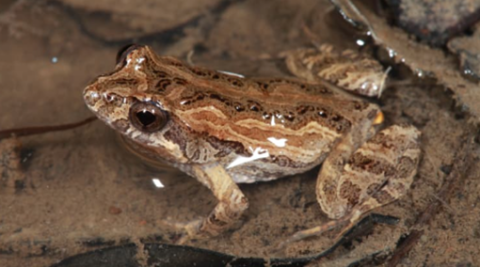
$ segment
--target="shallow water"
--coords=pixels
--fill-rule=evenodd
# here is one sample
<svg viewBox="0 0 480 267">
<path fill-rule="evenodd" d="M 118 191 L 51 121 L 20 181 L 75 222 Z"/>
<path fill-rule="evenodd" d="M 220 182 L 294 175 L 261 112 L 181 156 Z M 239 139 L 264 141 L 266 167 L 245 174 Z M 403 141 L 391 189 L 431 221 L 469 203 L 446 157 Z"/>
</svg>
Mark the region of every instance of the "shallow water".
<svg viewBox="0 0 480 267">
<path fill-rule="evenodd" d="M 282 0 L 258 4 L 253 1 L 243 1 L 218 6 L 205 0 L 207 13 L 186 12 L 175 20 L 168 16 L 148 19 L 169 19 L 166 28 L 152 24 L 127 24 L 118 17 L 124 11 L 69 1 L 48 2 L 22 1 L 1 4 L 0 34 L 2 57 L 0 61 L 0 129 L 76 122 L 92 115 L 85 106 L 81 94 L 84 87 L 94 78 L 113 69 L 116 53 L 123 44 L 134 42 L 150 45 L 159 53 L 186 59 L 190 51 L 195 51 L 190 60 L 199 65 L 254 76 L 288 76 L 285 67 L 277 55 L 284 50 L 310 45 L 310 37 L 301 30 L 305 21 L 309 21 L 318 38 L 341 49 L 350 48 L 357 49 L 358 37 L 352 33 L 338 15 L 332 14 L 329 2 Z M 0 188 L 0 262 L 5 261 L 6 266 L 45 266 L 78 253 L 115 244 L 150 242 L 174 243 L 178 236 L 167 222 L 185 222 L 207 215 L 217 202 L 210 191 L 194 179 L 178 172 L 162 171 L 149 166 L 126 151 L 116 134 L 99 120 L 88 125 L 68 131 L 19 138 L 22 150 L 21 188 L 13 188 L 5 183 Z M 412 123 L 422 130 L 424 156 L 415 182 L 410 193 L 399 201 L 374 211 L 402 219 L 397 226 L 376 225 L 368 238 L 358 239 L 343 247 L 328 259 L 342 266 L 378 251 L 392 251 L 401 235 L 407 233 L 417 214 L 426 207 L 446 176 L 439 169 L 452 163 L 466 121 L 451 109 L 452 101 L 442 88 L 434 85 L 420 86 L 413 85 L 386 91 L 379 102 L 385 111 L 388 124 L 403 122 Z M 269 182 L 240 186 L 252 204 L 235 228 L 216 238 L 190 241 L 189 245 L 245 257 L 287 256 L 297 257 L 319 253 L 333 244 L 335 234 L 327 234 L 289 246 L 285 252 L 271 253 L 275 246 L 296 231 L 328 221 L 316 202 L 314 187 L 317 169 L 305 174 Z M 470 253 L 465 247 L 473 248 L 478 240 L 477 236 L 455 250 L 462 260 Z M 461 211 L 461 204 L 473 208 L 472 216 L 480 211 L 472 195 L 453 208 Z M 439 238 L 440 223 L 434 225 L 426 240 Z M 463 216 L 459 224 L 475 222 L 475 217 Z M 415 253 L 425 253 L 430 244 L 422 244 Z M 471 181 L 470 191 L 479 187 L 478 182 Z M 148 15 L 139 11 L 132 21 Z M 451 232 L 451 236 L 459 238 L 464 232 Z M 397 71 L 397 78 L 406 76 Z M 421 262 L 421 256 L 412 260 Z"/>
</svg>

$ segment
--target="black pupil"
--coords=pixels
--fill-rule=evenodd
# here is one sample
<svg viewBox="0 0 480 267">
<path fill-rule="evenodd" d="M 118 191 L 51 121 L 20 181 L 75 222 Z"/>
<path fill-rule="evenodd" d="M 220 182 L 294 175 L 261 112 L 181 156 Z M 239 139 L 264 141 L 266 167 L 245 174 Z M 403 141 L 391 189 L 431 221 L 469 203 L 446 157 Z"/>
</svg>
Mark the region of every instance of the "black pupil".
<svg viewBox="0 0 480 267">
<path fill-rule="evenodd" d="M 136 115 L 139 121 L 142 125 L 146 127 L 155 122 L 156 120 L 156 116 L 150 112 L 145 110 L 143 111 L 137 112 Z"/>
</svg>

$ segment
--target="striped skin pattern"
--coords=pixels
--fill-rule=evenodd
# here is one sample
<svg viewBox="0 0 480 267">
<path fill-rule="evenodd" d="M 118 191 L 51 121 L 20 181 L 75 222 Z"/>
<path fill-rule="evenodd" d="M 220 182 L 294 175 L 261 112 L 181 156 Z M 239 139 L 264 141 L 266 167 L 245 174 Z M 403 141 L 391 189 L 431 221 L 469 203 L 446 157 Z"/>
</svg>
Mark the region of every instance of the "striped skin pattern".
<svg viewBox="0 0 480 267">
<path fill-rule="evenodd" d="M 380 97 L 384 86 L 388 71 L 384 71 L 382 65 L 377 61 L 364 55 L 359 54 L 351 50 L 345 50 L 340 53 L 335 51 L 332 45 L 324 44 L 316 48 L 305 48 L 284 52 L 285 61 L 288 68 L 295 76 L 303 78 L 309 81 L 327 81 L 335 85 L 357 94 L 372 97 Z"/>
<path fill-rule="evenodd" d="M 317 196 L 322 209 L 333 219 L 349 216 L 358 210 L 366 211 L 390 202 L 404 194 L 413 179 L 418 161 L 418 131 L 410 126 L 393 126 L 374 136 L 381 113 L 378 106 L 349 96 L 334 86 L 327 83 L 312 83 L 283 78 L 263 79 L 249 79 L 198 67 L 193 67 L 172 57 L 156 55 L 149 47 L 135 46 L 122 55 L 113 72 L 99 77 L 83 90 L 85 103 L 101 120 L 121 134 L 130 148 L 150 160 L 166 162 L 194 177 L 211 190 L 219 202 L 207 218 L 187 224 L 185 228 L 189 236 L 208 234 L 215 235 L 230 227 L 248 206 L 248 201 L 236 184 L 271 180 L 285 176 L 304 172 L 323 163 L 318 179 Z"/>
</svg>

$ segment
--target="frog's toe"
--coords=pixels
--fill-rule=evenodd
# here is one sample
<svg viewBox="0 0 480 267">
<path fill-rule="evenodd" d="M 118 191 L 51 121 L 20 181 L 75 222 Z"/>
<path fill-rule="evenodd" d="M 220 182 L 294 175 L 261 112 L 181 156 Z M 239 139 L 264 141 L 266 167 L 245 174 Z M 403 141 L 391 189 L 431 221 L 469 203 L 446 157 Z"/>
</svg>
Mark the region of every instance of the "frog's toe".
<svg viewBox="0 0 480 267">
<path fill-rule="evenodd" d="M 325 232 L 333 230 L 337 228 L 341 225 L 343 225 L 343 220 L 342 222 L 336 221 L 331 221 L 322 225 L 297 232 L 290 237 L 286 240 L 282 242 L 276 247 L 275 251 L 280 251 L 286 248 L 289 244 L 303 240 L 310 237 L 317 236 Z"/>
<path fill-rule="evenodd" d="M 200 230 L 201 224 L 202 226 L 203 219 L 197 219 L 187 222 L 176 222 L 168 220 L 163 221 L 163 223 L 169 227 L 174 229 L 174 231 L 179 232 L 180 236 L 180 237 L 175 240 L 174 243 L 180 245 L 184 244 L 193 239 L 198 238 L 202 236 L 202 232 Z"/>
</svg>

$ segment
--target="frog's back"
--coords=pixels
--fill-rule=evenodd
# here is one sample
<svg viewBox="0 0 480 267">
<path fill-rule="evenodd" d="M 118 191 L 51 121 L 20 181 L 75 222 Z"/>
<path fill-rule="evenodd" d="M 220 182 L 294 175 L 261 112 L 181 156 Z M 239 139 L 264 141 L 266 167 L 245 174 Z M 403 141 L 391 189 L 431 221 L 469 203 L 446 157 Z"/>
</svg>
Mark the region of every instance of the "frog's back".
<svg viewBox="0 0 480 267">
<path fill-rule="evenodd" d="M 176 136 L 171 139 L 182 139 L 182 150 L 191 163 L 204 164 L 215 162 L 223 164 L 237 182 L 249 182 L 274 179 L 281 176 L 303 172 L 321 163 L 332 148 L 345 133 L 350 131 L 352 124 L 364 118 L 369 111 L 374 116 L 378 111 L 375 105 L 350 98 L 325 85 L 304 83 L 288 79 L 247 79 L 197 67 L 191 67 L 174 58 L 168 57 L 157 57 L 158 62 L 151 64 L 150 75 L 155 78 L 150 81 L 149 90 L 152 94 L 161 97 L 166 109 L 170 112 L 172 120 L 176 121 Z"/>
</svg>

